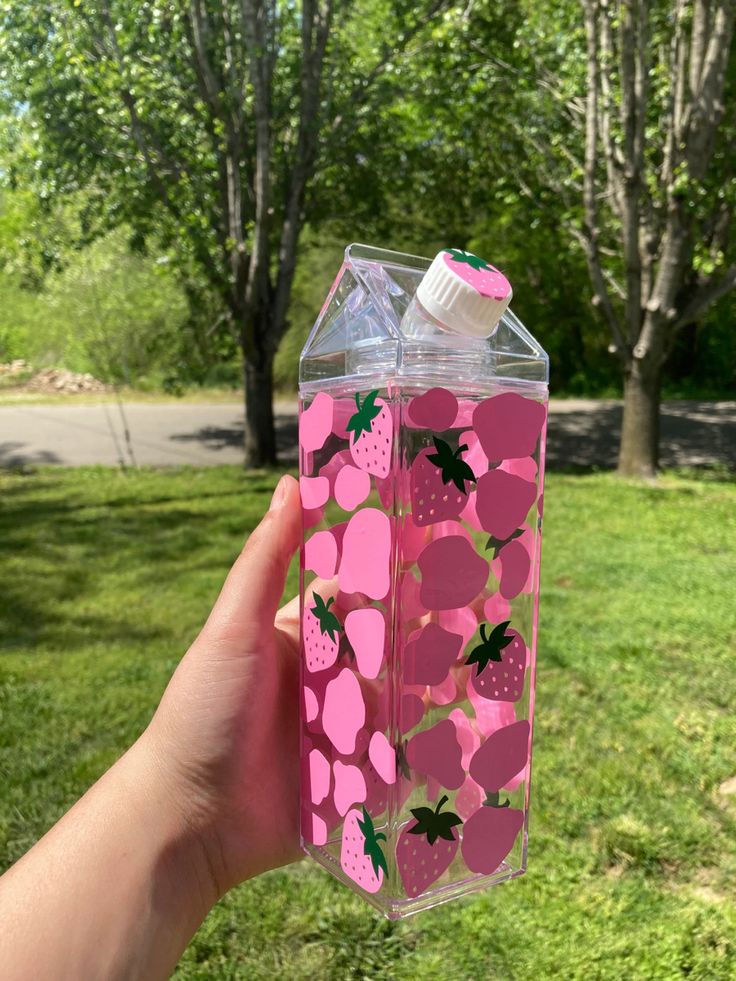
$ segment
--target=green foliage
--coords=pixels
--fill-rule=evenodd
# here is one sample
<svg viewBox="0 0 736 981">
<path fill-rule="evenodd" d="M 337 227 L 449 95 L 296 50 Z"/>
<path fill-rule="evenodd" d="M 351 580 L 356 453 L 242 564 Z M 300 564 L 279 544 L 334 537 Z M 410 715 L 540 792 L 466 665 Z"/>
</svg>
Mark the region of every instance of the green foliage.
<svg viewBox="0 0 736 981">
<path fill-rule="evenodd" d="M 47 274 L 43 288 L 36 292 L 25 291 L 5 273 L 8 301 L 0 309 L 0 358 L 24 357 L 36 365 L 62 365 L 73 370 L 89 371 L 104 381 L 141 384 L 151 375 L 159 381 L 174 370 L 180 346 L 180 330 L 188 312 L 185 298 L 165 260 L 130 253 L 125 230 L 118 230 L 72 254 L 62 268 Z"/>
<path fill-rule="evenodd" d="M 736 486 L 725 479 L 663 476 L 656 487 L 618 481 L 608 475 L 577 477 L 550 474 L 546 489 L 535 752 L 528 874 L 519 880 L 395 925 L 382 920 L 347 889 L 307 862 L 259 878 L 233 891 L 214 909 L 184 955 L 175 975 L 180 981 L 359 979 L 382 981 L 463 981 L 472 977 L 574 981 L 634 979 L 728 981 L 736 974 L 736 805 L 717 788 L 736 773 L 733 585 L 736 574 L 732 533 Z M 8 863 L 20 856 L 141 731 L 184 650 L 196 634 L 242 541 L 267 507 L 277 473 L 244 474 L 237 468 L 132 472 L 86 469 L 0 477 L 0 770 L 0 853 Z M 295 565 L 286 591 L 298 585 Z"/>
</svg>

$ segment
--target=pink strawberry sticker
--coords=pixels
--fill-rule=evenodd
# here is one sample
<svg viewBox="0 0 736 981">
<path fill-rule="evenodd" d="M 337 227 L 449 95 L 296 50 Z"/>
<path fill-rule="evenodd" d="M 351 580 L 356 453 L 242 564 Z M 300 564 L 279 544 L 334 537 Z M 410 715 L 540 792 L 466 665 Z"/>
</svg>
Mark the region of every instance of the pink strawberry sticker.
<svg viewBox="0 0 736 981">
<path fill-rule="evenodd" d="M 512 392 L 494 396 L 481 402 L 475 410 L 473 417 L 473 427 L 477 432 L 486 455 L 491 462 L 531 456 L 534 452 L 546 417 L 545 405 Z"/>
<path fill-rule="evenodd" d="M 465 663 L 476 667 L 473 685 L 478 694 L 491 700 L 504 701 L 517 701 L 522 697 L 527 659 L 527 650 L 521 635 L 515 630 L 508 630 L 509 620 L 497 625 L 488 633 L 488 625 L 484 623 L 480 626 L 481 643 L 472 650 Z"/>
<path fill-rule="evenodd" d="M 480 744 L 480 737 L 473 727 L 469 719 L 465 713 L 461 708 L 455 708 L 450 712 L 448 717 L 456 727 L 458 740 L 462 750 L 462 767 L 467 770 L 470 760 Z"/>
<path fill-rule="evenodd" d="M 359 682 L 351 670 L 344 668 L 326 687 L 322 720 L 325 733 L 337 751 L 344 755 L 352 755 L 356 746 L 356 736 L 365 723 L 365 705 Z"/>
<path fill-rule="evenodd" d="M 330 458 L 319 470 L 319 475 L 327 479 L 329 486 L 329 495 L 335 496 L 335 490 L 337 478 L 342 471 L 347 466 L 352 466 L 352 458 L 348 450 L 342 450 L 333 454 Z"/>
<path fill-rule="evenodd" d="M 489 700 L 479 695 L 471 677 L 467 684 L 467 694 L 475 713 L 475 726 L 482 735 L 487 736 L 499 729 L 515 722 L 516 718 L 514 703 L 510 702 L 494 701 Z"/>
<path fill-rule="evenodd" d="M 486 600 L 483 607 L 485 619 L 493 623 L 497 623 L 504 620 L 508 621 L 511 617 L 511 608 L 509 602 L 498 591 Z"/>
<path fill-rule="evenodd" d="M 538 469 L 537 464 L 532 457 L 525 457 L 521 458 L 504 460 L 499 466 L 500 469 L 519 477 L 524 480 L 531 482 L 536 480 Z"/>
<path fill-rule="evenodd" d="M 318 749 L 312 749 L 309 754 L 308 760 L 309 768 L 309 777 L 311 796 L 311 800 L 313 804 L 320 804 L 329 793 L 331 781 L 331 773 L 329 761 L 325 757 Z"/>
<path fill-rule="evenodd" d="M 414 574 L 412 570 L 406 570 L 401 579 L 399 615 L 403 624 L 422 616 L 428 612 L 420 599 L 421 584 Z"/>
<path fill-rule="evenodd" d="M 312 597 L 312 601 L 307 601 L 302 622 L 302 633 L 306 667 L 309 672 L 321 671 L 333 665 L 337 659 L 339 648 L 339 640 L 337 635 L 343 629 L 334 613 L 329 610 L 334 601 L 333 596 L 326 603 L 321 596 L 315 592 Z"/>
<path fill-rule="evenodd" d="M 310 510 L 318 508 L 325 504 L 329 496 L 329 481 L 324 477 L 308 477 L 302 476 L 299 481 L 302 506 L 305 510 Z"/>
<path fill-rule="evenodd" d="M 317 717 L 319 713 L 319 705 L 316 694 L 310 687 L 304 685 L 303 690 L 304 712 L 305 719 L 307 723 L 313 722 Z"/>
<path fill-rule="evenodd" d="M 482 527 L 492 536 L 500 541 L 507 540 L 519 526 L 523 524 L 529 511 L 536 499 L 537 492 L 536 485 L 499 469 L 493 469 L 482 475 L 478 480 L 476 494 L 476 508 Z"/>
<path fill-rule="evenodd" d="M 457 609 L 444 611 L 439 612 L 438 618 L 439 624 L 446 630 L 461 636 L 464 647 L 473 637 L 477 629 L 477 619 L 475 614 L 471 608 L 467 607 Z"/>
<path fill-rule="evenodd" d="M 301 413 L 299 421 L 299 439 L 300 445 L 305 452 L 311 452 L 321 449 L 331 432 L 333 419 L 333 399 L 325 393 L 320 392 L 315 397 L 309 407 Z"/>
<path fill-rule="evenodd" d="M 306 571 L 314 571 L 320 578 L 329 579 L 333 577 L 337 568 L 338 558 L 338 548 L 334 535 L 328 529 L 314 533 L 306 542 L 304 548 L 304 563 Z"/>
<path fill-rule="evenodd" d="M 324 820 L 318 815 L 311 812 L 303 807 L 301 815 L 301 834 L 305 842 L 319 846 L 325 845 L 327 841 L 327 826 Z"/>
<path fill-rule="evenodd" d="M 452 427 L 458 413 L 458 402 L 454 394 L 446 389 L 437 387 L 411 399 L 407 409 L 407 421 L 410 427 L 431 429 L 437 432 L 441 432 Z"/>
<path fill-rule="evenodd" d="M 414 522 L 419 527 L 455 518 L 461 513 L 467 502 L 469 485 L 475 482 L 474 473 L 461 456 L 468 449 L 466 444 L 460 444 L 454 452 L 444 440 L 434 436 L 434 449 L 424 449 L 416 457 L 411 467 L 410 489 Z"/>
<path fill-rule="evenodd" d="M 385 857 L 381 848 L 380 841 L 386 841 L 386 835 L 376 832 L 372 820 L 365 807 L 360 810 L 352 809 L 346 816 L 343 828 L 340 863 L 342 869 L 348 877 L 366 891 L 370 893 L 378 892 L 388 871 Z"/>
<path fill-rule="evenodd" d="M 391 464 L 393 428 L 391 415 L 385 402 L 378 397 L 378 391 L 372 391 L 366 395 L 361 404 L 360 393 L 355 395 L 357 410 L 347 424 L 346 429 L 350 434 L 350 450 L 353 460 L 358 468 L 379 477 L 387 477 Z"/>
<path fill-rule="evenodd" d="M 462 823 L 460 817 L 451 811 L 441 811 L 449 798 L 444 794 L 435 808 L 425 807 L 413 808 L 411 812 L 415 822 L 399 835 L 396 852 L 399 872 L 408 897 L 415 898 L 427 890 L 447 869 L 456 855 L 459 843 L 456 833 L 453 829 Z"/>
<path fill-rule="evenodd" d="M 366 500 L 370 492 L 370 475 L 365 471 L 348 465 L 341 468 L 337 474 L 334 487 L 335 498 L 338 504 L 343 510 L 352 511 Z"/>
<path fill-rule="evenodd" d="M 473 872 L 489 875 L 496 871 L 512 849 L 524 822 L 524 813 L 520 810 L 501 805 L 494 805 L 488 802 L 465 821 L 461 849 L 463 858 L 468 868 Z"/>
<path fill-rule="evenodd" d="M 409 766 L 425 775 L 434 777 L 440 785 L 449 789 L 460 788 L 465 776 L 462 766 L 462 753 L 454 724 L 446 719 L 412 737 L 407 744 L 406 757 Z"/>
<path fill-rule="evenodd" d="M 450 249 L 444 255 L 445 264 L 465 282 L 475 288 L 480 295 L 502 301 L 511 295 L 511 287 L 505 276 L 496 268 L 474 254 L 462 250 Z"/>
<path fill-rule="evenodd" d="M 530 734 L 530 726 L 528 721 L 524 720 L 498 730 L 489 736 L 476 752 L 470 762 L 469 771 L 471 777 L 489 793 L 497 793 L 502 789 L 508 787 L 509 783 L 521 771 L 525 769 L 529 758 Z"/>
<path fill-rule="evenodd" d="M 459 816 L 466 822 L 476 810 L 480 809 L 484 796 L 483 791 L 475 781 L 470 777 L 466 777 L 465 781 L 457 793 L 454 806 Z"/>
<path fill-rule="evenodd" d="M 354 609 L 346 615 L 345 622 L 345 633 L 355 654 L 358 670 L 366 679 L 374 679 L 378 676 L 383 662 L 386 637 L 386 625 L 383 613 L 377 608 Z"/>
<path fill-rule="evenodd" d="M 338 759 L 334 765 L 334 804 L 339 815 L 344 816 L 353 805 L 363 803 L 366 798 L 367 792 L 365 779 L 361 771 L 357 766 L 344 764 Z"/>
<path fill-rule="evenodd" d="M 342 556 L 338 574 L 339 588 L 345 592 L 362 592 L 372 599 L 379 600 L 387 595 L 390 584 L 391 527 L 389 516 L 374 508 L 363 508 L 353 515 L 347 525 L 342 544 Z"/>
<path fill-rule="evenodd" d="M 435 705 L 448 705 L 455 701 L 457 697 L 457 686 L 452 676 L 448 676 L 445 680 L 438 685 L 429 686 L 429 695 L 431 703 Z"/>
<path fill-rule="evenodd" d="M 452 535 L 430 542 L 420 555 L 417 563 L 421 572 L 420 600 L 428 610 L 441 610 L 454 609 L 466 606 L 478 595 L 487 582 L 489 571 L 488 563 L 476 553 L 473 547 L 462 535 Z"/>
<path fill-rule="evenodd" d="M 403 657 L 403 677 L 406 684 L 439 685 L 447 678 L 451 667 L 456 663 L 462 646 L 462 636 L 447 630 L 435 623 L 429 623 L 410 636 Z"/>
<path fill-rule="evenodd" d="M 373 732 L 369 745 L 369 759 L 378 774 L 386 784 L 391 785 L 396 782 L 396 753 L 383 732 Z"/>
</svg>

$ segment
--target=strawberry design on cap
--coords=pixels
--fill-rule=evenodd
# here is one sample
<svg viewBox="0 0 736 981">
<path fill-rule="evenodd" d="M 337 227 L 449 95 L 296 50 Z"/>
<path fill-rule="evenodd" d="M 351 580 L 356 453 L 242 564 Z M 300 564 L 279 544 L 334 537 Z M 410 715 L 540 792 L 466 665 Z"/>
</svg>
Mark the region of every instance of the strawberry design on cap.
<svg viewBox="0 0 736 981">
<path fill-rule="evenodd" d="M 403 832 L 397 844 L 397 857 L 401 878 L 408 896 L 414 898 L 423 892 L 444 873 L 457 853 L 459 842 L 453 829 L 463 822 L 455 812 L 441 810 L 448 800 L 447 795 L 443 795 L 434 810 L 429 807 L 412 808 L 411 812 L 416 821 L 414 825 Z"/>
<path fill-rule="evenodd" d="M 450 248 L 444 254 L 445 264 L 462 279 L 477 290 L 480 295 L 492 298 L 500 301 L 506 299 L 511 292 L 511 287 L 507 279 L 498 269 L 472 253 Z"/>
</svg>

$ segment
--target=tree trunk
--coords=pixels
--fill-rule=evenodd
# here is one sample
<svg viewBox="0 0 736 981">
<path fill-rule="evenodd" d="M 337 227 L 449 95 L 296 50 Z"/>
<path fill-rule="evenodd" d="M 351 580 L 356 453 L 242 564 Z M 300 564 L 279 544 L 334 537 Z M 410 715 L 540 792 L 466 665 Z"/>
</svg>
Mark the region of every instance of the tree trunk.
<svg viewBox="0 0 736 981">
<path fill-rule="evenodd" d="M 245 428 L 244 433 L 245 467 L 251 468 L 277 465 L 277 457 L 273 405 L 273 357 L 266 355 L 256 363 L 244 354 L 243 361 L 245 405 Z"/>
<path fill-rule="evenodd" d="M 624 380 L 624 399 L 622 431 L 618 462 L 618 474 L 652 480 L 656 475 L 658 466 L 661 369 L 659 361 L 634 359 L 627 369 Z"/>
</svg>

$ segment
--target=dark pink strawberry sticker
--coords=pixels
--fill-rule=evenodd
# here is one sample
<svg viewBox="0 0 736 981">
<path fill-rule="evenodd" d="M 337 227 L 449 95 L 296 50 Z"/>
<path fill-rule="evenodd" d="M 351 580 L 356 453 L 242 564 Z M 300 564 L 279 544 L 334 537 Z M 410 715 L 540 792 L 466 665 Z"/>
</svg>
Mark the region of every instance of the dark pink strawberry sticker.
<svg viewBox="0 0 736 981">
<path fill-rule="evenodd" d="M 524 590 L 529 574 L 531 566 L 531 559 L 524 545 L 519 540 L 511 542 L 500 550 L 500 559 L 502 568 L 499 589 L 502 596 L 507 599 L 512 599 Z"/>
<path fill-rule="evenodd" d="M 523 825 L 524 819 L 523 811 L 508 807 L 486 804 L 465 821 L 461 849 L 467 867 L 473 872 L 484 874 L 491 874 L 496 871 L 510 852 Z"/>
<path fill-rule="evenodd" d="M 414 397 L 409 403 L 407 412 L 409 424 L 417 428 L 424 428 L 440 432 L 448 429 L 453 426 L 458 412 L 458 403 L 454 393 L 439 387 L 431 389 L 419 396 Z"/>
<path fill-rule="evenodd" d="M 474 666 L 473 683 L 476 692 L 482 697 L 499 701 L 517 701 L 522 696 L 527 658 L 527 650 L 521 635 L 515 630 L 509 628 L 509 621 L 505 621 L 493 627 L 483 623 L 480 628 L 481 643 L 472 650 L 466 661 L 467 665 Z"/>
<path fill-rule="evenodd" d="M 508 786 L 509 782 L 527 765 L 529 755 L 530 727 L 528 721 L 524 720 L 498 730 L 488 737 L 476 752 L 470 762 L 469 772 L 472 778 L 489 793 L 497 793 Z"/>
<path fill-rule="evenodd" d="M 482 527 L 493 536 L 502 541 L 510 537 L 517 528 L 524 522 L 529 511 L 536 499 L 536 485 L 499 469 L 493 469 L 482 475 L 478 480 L 476 495 L 476 508 Z"/>
<path fill-rule="evenodd" d="M 463 642 L 461 635 L 453 633 L 434 623 L 429 623 L 411 635 L 404 652 L 403 661 L 403 677 L 406 684 L 439 685 L 448 677 L 450 669 L 457 661 Z"/>
<path fill-rule="evenodd" d="M 467 450 L 467 444 L 462 444 L 455 450 L 438 437 L 434 437 L 434 447 L 421 450 L 412 464 L 410 483 L 412 510 L 415 524 L 420 527 L 458 517 L 467 503 L 470 487 L 475 481 L 474 472 L 462 458 L 462 454 Z"/>
<path fill-rule="evenodd" d="M 406 750 L 406 758 L 410 767 L 437 780 L 440 785 L 449 789 L 458 789 L 463 782 L 465 776 L 462 766 L 462 750 L 457 738 L 456 728 L 449 719 L 445 719 L 428 729 L 418 733 L 409 740 Z"/>
<path fill-rule="evenodd" d="M 425 806 L 411 809 L 411 813 L 414 819 L 399 836 L 396 853 L 399 871 L 407 896 L 414 898 L 426 891 L 449 867 L 458 850 L 459 840 L 455 828 L 462 823 L 460 817 L 451 810 L 441 810 L 448 801 L 448 796 L 444 794 L 434 809 Z"/>
<path fill-rule="evenodd" d="M 478 434 L 484 451 L 489 460 L 498 461 L 530 456 L 534 453 L 546 416 L 546 410 L 543 404 L 514 393 L 505 393 L 485 400 L 476 407 L 473 417 L 473 426 Z"/>
<path fill-rule="evenodd" d="M 403 735 L 408 732 L 417 725 L 424 715 L 424 704 L 422 699 L 415 694 L 404 694 L 401 699 L 400 716 L 400 730 Z"/>
<path fill-rule="evenodd" d="M 452 535 L 430 542 L 422 552 L 417 563 L 421 572 L 420 600 L 428 610 L 441 610 L 454 609 L 466 606 L 476 597 L 486 584 L 489 572 L 488 563 L 476 553 L 473 547 L 462 535 Z"/>
</svg>

